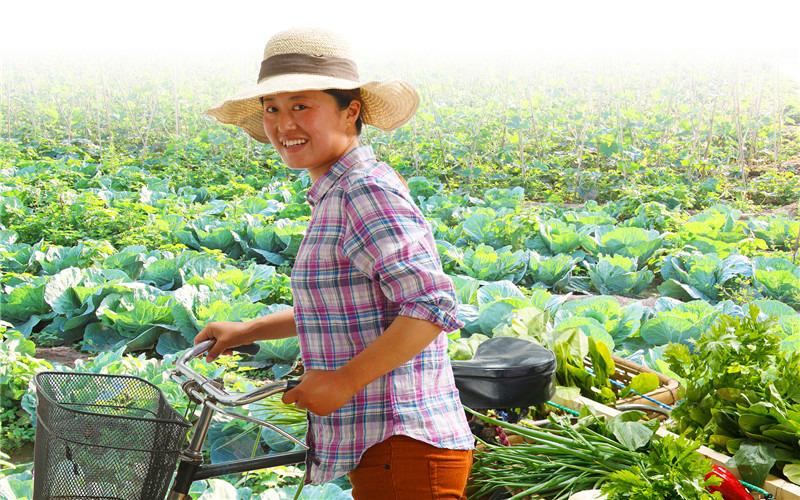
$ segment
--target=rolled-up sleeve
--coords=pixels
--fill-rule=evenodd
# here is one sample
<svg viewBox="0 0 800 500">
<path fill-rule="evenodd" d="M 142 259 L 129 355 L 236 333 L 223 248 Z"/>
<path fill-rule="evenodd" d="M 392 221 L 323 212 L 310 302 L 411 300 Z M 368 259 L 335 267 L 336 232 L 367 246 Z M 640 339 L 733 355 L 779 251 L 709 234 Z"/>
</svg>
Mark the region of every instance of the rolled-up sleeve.
<svg viewBox="0 0 800 500">
<path fill-rule="evenodd" d="M 464 323 L 457 318 L 457 299 L 452 281 L 443 271 L 437 250 L 428 225 L 419 209 L 393 187 L 374 177 L 365 177 L 348 186 L 343 197 L 343 210 L 347 218 L 343 244 L 343 251 L 355 268 L 373 280 L 377 280 L 384 294 L 390 302 L 400 304 L 399 315 L 426 320 L 436 324 L 446 333 L 463 327 Z"/>
</svg>

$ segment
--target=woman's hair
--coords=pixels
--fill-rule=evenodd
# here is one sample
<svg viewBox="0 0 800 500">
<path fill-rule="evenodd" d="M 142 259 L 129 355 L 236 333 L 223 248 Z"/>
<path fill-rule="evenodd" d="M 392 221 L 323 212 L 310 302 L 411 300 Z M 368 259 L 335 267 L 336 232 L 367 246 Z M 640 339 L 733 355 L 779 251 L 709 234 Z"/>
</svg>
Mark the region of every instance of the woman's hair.
<svg viewBox="0 0 800 500">
<path fill-rule="evenodd" d="M 360 89 L 327 89 L 323 91 L 335 98 L 340 109 L 343 110 L 347 108 L 353 100 L 359 101 L 362 105 L 361 109 L 363 113 L 363 102 L 360 93 Z M 361 112 L 355 123 L 357 134 L 360 135 L 362 127 L 362 123 Z M 392 169 L 407 189 L 410 189 L 407 182 L 401 174 L 394 169 Z"/>
<path fill-rule="evenodd" d="M 357 135 L 360 135 L 362 127 L 362 121 L 361 114 L 363 111 L 363 102 L 361 98 L 360 89 L 357 88 L 353 89 L 327 89 L 322 91 L 335 98 L 340 109 L 343 110 L 347 108 L 354 99 L 360 103 L 361 103 L 362 107 L 358 117 L 355 123 Z"/>
</svg>

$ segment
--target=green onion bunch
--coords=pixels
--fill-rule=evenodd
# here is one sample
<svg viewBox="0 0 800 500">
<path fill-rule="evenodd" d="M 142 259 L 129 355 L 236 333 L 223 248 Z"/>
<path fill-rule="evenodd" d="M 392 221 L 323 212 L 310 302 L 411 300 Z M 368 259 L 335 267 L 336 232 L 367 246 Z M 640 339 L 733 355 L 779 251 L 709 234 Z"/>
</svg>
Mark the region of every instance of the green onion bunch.
<svg viewBox="0 0 800 500">
<path fill-rule="evenodd" d="M 514 494 L 511 499 L 536 498 L 562 500 L 579 491 L 602 488 L 611 498 L 644 500 L 675 499 L 705 500 L 722 497 L 707 492 L 705 488 L 712 483 L 703 477 L 711 468 L 711 462 L 694 452 L 700 444 L 680 437 L 659 438 L 655 434 L 659 422 L 642 420 L 644 412 L 628 411 L 607 419 L 584 411 L 574 424 L 568 417 L 549 415 L 547 426 L 537 427 L 507 423 L 469 410 L 478 418 L 524 438 L 520 445 L 506 446 L 483 443 L 486 450 L 475 453 L 469 490 L 471 498 L 481 498 L 498 489 L 510 489 Z"/>
</svg>

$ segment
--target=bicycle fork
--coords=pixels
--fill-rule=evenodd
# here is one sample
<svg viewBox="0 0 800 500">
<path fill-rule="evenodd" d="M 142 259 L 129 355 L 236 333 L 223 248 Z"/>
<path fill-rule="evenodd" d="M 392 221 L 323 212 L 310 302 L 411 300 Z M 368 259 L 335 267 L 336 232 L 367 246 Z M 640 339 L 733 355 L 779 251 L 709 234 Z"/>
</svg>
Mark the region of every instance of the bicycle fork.
<svg viewBox="0 0 800 500">
<path fill-rule="evenodd" d="M 206 405 L 202 405 L 202 411 L 195 425 L 195 432 L 193 433 L 191 441 L 185 450 L 180 454 L 179 463 L 174 483 L 168 495 L 166 500 L 186 500 L 190 498 L 188 493 L 197 471 L 202 463 L 202 446 L 206 438 L 214 411 L 213 409 Z"/>
</svg>

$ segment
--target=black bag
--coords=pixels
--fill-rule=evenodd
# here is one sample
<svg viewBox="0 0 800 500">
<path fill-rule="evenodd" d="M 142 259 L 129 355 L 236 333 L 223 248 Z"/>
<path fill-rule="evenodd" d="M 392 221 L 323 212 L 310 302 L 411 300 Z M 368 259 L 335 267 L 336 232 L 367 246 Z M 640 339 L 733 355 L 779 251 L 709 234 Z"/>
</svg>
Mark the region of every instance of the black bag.
<svg viewBox="0 0 800 500">
<path fill-rule="evenodd" d="M 489 338 L 479 346 L 473 359 L 451 361 L 456 384 L 463 404 L 474 409 L 507 408 L 524 408 L 545 402 L 553 396 L 555 389 L 553 376 L 556 368 L 556 360 L 553 352 L 531 341 L 519 338 L 507 337 Z"/>
</svg>

